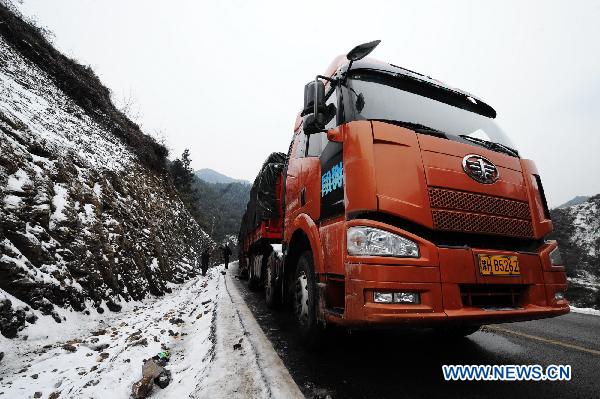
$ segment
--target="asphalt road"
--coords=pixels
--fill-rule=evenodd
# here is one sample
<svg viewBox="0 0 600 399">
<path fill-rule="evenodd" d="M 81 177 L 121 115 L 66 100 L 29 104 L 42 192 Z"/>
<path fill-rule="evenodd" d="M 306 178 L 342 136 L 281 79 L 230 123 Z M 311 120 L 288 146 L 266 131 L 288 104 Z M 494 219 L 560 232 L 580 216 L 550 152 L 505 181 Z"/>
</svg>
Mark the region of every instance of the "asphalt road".
<svg viewBox="0 0 600 399">
<path fill-rule="evenodd" d="M 332 335 L 318 351 L 308 352 L 295 340 L 293 319 L 287 312 L 267 310 L 262 293 L 249 292 L 246 282 L 235 279 L 235 282 L 258 322 L 305 396 L 309 398 L 384 398 L 499 398 L 504 399 L 529 398 L 600 398 L 600 317 L 573 313 L 552 319 L 487 326 L 482 331 L 452 343 L 437 341 L 432 334 L 421 332 L 404 332 L 392 333 L 374 332 L 349 334 L 341 331 Z M 482 364 L 486 365 L 509 364 L 513 365 L 538 364 L 545 366 L 552 364 L 568 364 L 572 366 L 572 381 L 508 382 L 444 382 L 441 366 L 445 364 Z"/>
</svg>

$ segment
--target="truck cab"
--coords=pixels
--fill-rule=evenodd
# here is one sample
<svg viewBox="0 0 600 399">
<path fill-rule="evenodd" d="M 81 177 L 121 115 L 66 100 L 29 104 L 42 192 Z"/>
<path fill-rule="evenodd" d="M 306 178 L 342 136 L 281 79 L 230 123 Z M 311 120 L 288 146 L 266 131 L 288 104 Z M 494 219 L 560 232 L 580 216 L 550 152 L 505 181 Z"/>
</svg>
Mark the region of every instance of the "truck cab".
<svg viewBox="0 0 600 399">
<path fill-rule="evenodd" d="M 311 341 L 325 324 L 334 324 L 352 328 L 407 325 L 439 328 L 449 334 L 467 335 L 482 325 L 557 316 L 568 312 L 565 268 L 556 242 L 544 239 L 553 230 L 541 180 L 533 161 L 522 158 L 496 120 L 496 111 L 480 98 L 396 65 L 351 55 L 336 58 L 327 71 L 305 87 L 305 104 L 295 123 L 282 186 L 282 262 L 271 262 L 269 273 L 271 286 L 275 285 L 281 301 L 290 303 L 299 323 L 302 336 Z"/>
</svg>

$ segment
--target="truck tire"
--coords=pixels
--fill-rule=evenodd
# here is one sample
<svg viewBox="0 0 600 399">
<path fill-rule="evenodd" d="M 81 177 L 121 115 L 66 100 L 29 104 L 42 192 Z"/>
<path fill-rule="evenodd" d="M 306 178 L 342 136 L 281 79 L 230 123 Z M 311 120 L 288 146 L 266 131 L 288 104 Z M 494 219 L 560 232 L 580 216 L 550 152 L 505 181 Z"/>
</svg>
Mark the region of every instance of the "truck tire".
<svg viewBox="0 0 600 399">
<path fill-rule="evenodd" d="M 250 261 L 248 265 L 248 287 L 250 291 L 257 291 L 259 288 L 259 281 L 258 276 L 255 275 L 254 265 L 255 261 L 255 256 L 251 255 L 249 259 Z"/>
<path fill-rule="evenodd" d="M 317 307 L 318 297 L 314 271 L 314 266 L 313 257 L 311 251 L 305 251 L 300 256 L 297 264 L 294 282 L 292 302 L 294 315 L 298 324 L 298 335 L 303 345 L 308 348 L 314 348 L 322 339 L 324 330 L 319 324 L 317 317 Z"/>
<path fill-rule="evenodd" d="M 265 296 L 266 303 L 268 308 L 272 309 L 277 308 L 280 303 L 280 292 L 279 288 L 277 284 L 277 276 L 278 264 L 280 261 L 275 252 L 271 252 L 266 262 L 264 282 Z"/>
</svg>

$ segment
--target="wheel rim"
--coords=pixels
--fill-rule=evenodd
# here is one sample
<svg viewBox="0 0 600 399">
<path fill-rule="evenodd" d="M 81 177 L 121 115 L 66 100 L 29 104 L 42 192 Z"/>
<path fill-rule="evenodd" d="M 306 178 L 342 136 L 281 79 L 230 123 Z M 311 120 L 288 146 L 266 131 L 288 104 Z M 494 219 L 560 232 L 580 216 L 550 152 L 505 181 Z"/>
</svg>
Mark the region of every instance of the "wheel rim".
<svg viewBox="0 0 600 399">
<path fill-rule="evenodd" d="M 295 297 L 294 304 L 295 314 L 297 319 L 301 325 L 306 325 L 308 322 L 308 300 L 309 296 L 308 287 L 308 280 L 306 275 L 303 271 L 298 277 L 296 281 L 295 288 Z"/>
<path fill-rule="evenodd" d="M 272 278 L 271 280 L 272 275 L 272 271 L 270 265 L 267 265 L 266 269 L 265 284 L 265 293 L 267 298 L 271 298 L 273 288 L 272 285 Z"/>
</svg>

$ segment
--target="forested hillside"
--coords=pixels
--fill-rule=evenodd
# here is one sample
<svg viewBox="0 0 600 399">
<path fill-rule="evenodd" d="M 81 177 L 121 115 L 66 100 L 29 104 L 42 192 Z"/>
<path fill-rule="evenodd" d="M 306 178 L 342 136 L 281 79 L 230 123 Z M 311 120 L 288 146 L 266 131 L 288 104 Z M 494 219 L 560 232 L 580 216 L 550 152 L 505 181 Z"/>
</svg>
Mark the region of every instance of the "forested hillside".
<svg viewBox="0 0 600 399">
<path fill-rule="evenodd" d="M 175 159 L 169 166 L 170 173 L 177 188 L 180 196 L 187 208 L 201 227 L 219 244 L 227 242 L 234 247 L 237 243 L 237 237 L 242 216 L 245 210 L 251 187 L 244 182 L 228 182 L 234 180 L 215 171 L 211 176 L 220 175 L 221 179 L 230 183 L 211 183 L 199 178 L 191 167 L 192 160 L 189 150 L 185 149 L 181 156 Z M 238 253 L 234 250 L 234 256 Z"/>
<path fill-rule="evenodd" d="M 204 230 L 208 232 L 216 241 L 220 241 L 229 236 L 236 236 L 239 230 L 241 219 L 246 207 L 249 197 L 251 185 L 243 183 L 208 183 L 203 180 L 196 178 L 193 184 L 198 193 L 198 200 L 195 202 L 202 219 L 200 223 Z"/>
</svg>

